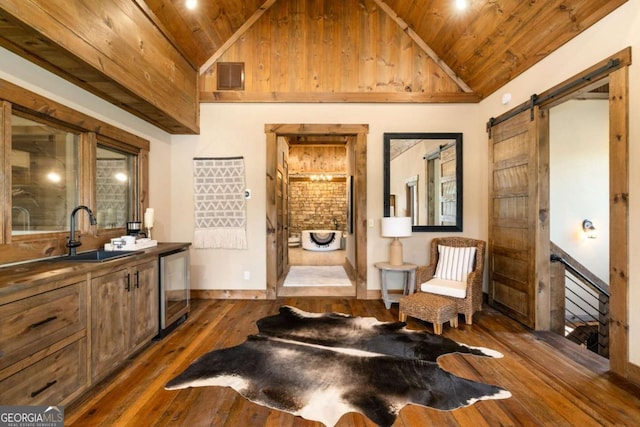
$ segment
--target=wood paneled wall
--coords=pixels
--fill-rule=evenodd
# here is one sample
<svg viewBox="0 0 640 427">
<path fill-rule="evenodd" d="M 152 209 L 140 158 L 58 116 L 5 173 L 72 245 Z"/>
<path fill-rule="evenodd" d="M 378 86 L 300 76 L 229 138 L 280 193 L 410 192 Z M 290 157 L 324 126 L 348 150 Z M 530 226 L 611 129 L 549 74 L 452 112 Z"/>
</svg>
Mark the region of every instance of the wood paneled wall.
<svg viewBox="0 0 640 427">
<path fill-rule="evenodd" d="M 289 151 L 289 175 L 300 174 L 317 173 L 321 172 L 330 173 L 339 173 L 346 174 L 347 170 L 346 157 L 346 145 L 338 146 L 329 146 L 315 145 L 311 146 L 301 145 L 291 145 Z"/>
<path fill-rule="evenodd" d="M 351 102 L 435 102 L 442 101 L 475 102 L 479 99 L 474 93 L 465 93 L 401 28 L 388 14 L 379 8 L 373 0 L 334 2 L 293 0 L 284 2 L 277 2 L 219 58 L 218 62 L 245 62 L 245 91 L 217 91 L 216 63 L 201 76 L 201 101 L 312 102 L 334 101 Z"/>
</svg>

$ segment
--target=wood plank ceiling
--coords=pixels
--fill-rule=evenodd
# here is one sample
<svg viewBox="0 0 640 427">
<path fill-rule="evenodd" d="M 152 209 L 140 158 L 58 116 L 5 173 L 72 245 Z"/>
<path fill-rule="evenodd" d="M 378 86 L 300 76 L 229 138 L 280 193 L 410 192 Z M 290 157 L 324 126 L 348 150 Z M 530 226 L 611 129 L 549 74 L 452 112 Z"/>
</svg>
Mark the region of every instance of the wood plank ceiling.
<svg viewBox="0 0 640 427">
<path fill-rule="evenodd" d="M 469 6 L 464 12 L 457 9 L 454 0 L 324 0 L 248 0 L 240 2 L 236 0 L 199 0 L 195 10 L 188 10 L 182 0 L 136 0 L 146 4 L 158 23 L 165 28 L 184 55 L 204 73 L 211 64 L 210 59 L 220 57 L 228 47 L 225 43 L 244 34 L 243 25 L 257 15 L 258 22 L 266 10 L 284 3 L 298 3 L 294 12 L 311 14 L 316 19 L 331 20 L 331 9 L 338 9 L 338 4 L 356 2 L 359 9 L 368 9 L 370 14 L 377 8 L 393 19 L 401 30 L 408 34 L 423 48 L 429 50 L 467 86 L 481 100 L 523 72 L 625 2 L 627 0 L 550 0 L 544 1 L 526 0 L 468 0 Z M 327 38 L 326 32 L 317 36 Z"/>
<path fill-rule="evenodd" d="M 0 45 L 171 133 L 199 133 L 199 102 L 479 102 L 618 7 L 627 0 L 470 0 L 467 10 L 457 11 L 454 0 L 198 0 L 195 10 L 186 9 L 185 0 L 0 0 Z M 219 62 L 242 62 L 244 69 L 242 90 L 218 90 L 215 71 Z"/>
</svg>

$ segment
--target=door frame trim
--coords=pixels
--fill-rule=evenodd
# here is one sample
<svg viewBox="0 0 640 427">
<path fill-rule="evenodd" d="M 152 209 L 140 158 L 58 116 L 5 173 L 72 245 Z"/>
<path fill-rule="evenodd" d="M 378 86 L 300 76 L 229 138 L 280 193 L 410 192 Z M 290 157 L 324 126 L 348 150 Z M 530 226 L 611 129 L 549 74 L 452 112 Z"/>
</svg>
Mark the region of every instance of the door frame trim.
<svg viewBox="0 0 640 427">
<path fill-rule="evenodd" d="M 356 299 L 367 299 L 367 240 L 366 219 L 367 205 L 366 201 L 367 181 L 367 135 L 370 128 L 367 124 L 265 124 L 266 144 L 266 259 L 267 299 L 277 299 L 277 246 L 276 172 L 278 163 L 277 154 L 277 141 L 279 136 L 304 135 L 323 135 L 350 136 L 354 137 L 352 150 L 353 180 L 353 213 L 355 244 L 355 263 Z"/>
<path fill-rule="evenodd" d="M 616 59 L 620 61 L 618 67 L 613 68 L 598 82 L 584 82 L 562 96 L 541 105 L 541 109 L 547 110 L 603 82 L 609 82 L 609 228 L 610 238 L 609 247 L 616 250 L 609 250 L 609 287 L 610 291 L 609 314 L 609 359 L 611 371 L 625 378 L 629 377 L 628 289 L 629 285 L 629 238 L 628 234 L 629 226 L 629 140 L 629 86 L 628 67 L 631 63 L 631 48 L 629 47 L 603 60 L 581 73 L 542 94 L 553 92 L 557 87 L 570 84 L 575 81 L 584 80 L 582 77 Z"/>
<path fill-rule="evenodd" d="M 567 80 L 540 94 L 538 98 L 546 100 L 537 104 L 542 112 L 547 113 L 550 108 L 604 83 L 609 82 L 609 173 L 610 187 L 609 191 L 610 209 L 610 248 L 616 248 L 615 252 L 610 250 L 610 269 L 609 273 L 610 299 L 610 329 L 609 333 L 610 355 L 610 371 L 627 379 L 630 375 L 628 323 L 629 319 L 628 297 L 629 291 L 629 207 L 628 203 L 629 191 L 629 86 L 628 66 L 631 65 L 631 47 L 627 47 Z M 584 78 L 607 64 L 612 60 L 618 60 L 617 66 L 610 68 L 597 82 Z M 530 103 L 525 103 L 509 111 L 521 108 Z M 486 129 L 491 132 L 492 119 Z M 549 282 L 538 284 L 548 288 Z M 543 263 L 539 262 L 537 268 L 543 268 Z M 550 263 L 547 258 L 546 265 L 548 269 Z M 548 97 L 552 92 L 554 97 Z M 501 117 L 511 112 L 506 112 Z"/>
</svg>

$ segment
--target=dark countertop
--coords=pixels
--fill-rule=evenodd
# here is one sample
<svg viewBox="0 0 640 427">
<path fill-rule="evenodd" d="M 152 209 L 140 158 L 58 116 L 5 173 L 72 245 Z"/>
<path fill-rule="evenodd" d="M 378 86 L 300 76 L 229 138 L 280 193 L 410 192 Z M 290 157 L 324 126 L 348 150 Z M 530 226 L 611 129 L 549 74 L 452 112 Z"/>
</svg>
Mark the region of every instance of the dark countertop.
<svg viewBox="0 0 640 427">
<path fill-rule="evenodd" d="M 160 242 L 157 246 L 137 251 L 132 255 L 102 262 L 90 262 L 64 261 L 59 257 L 18 264 L 0 268 L 0 305 L 16 299 L 20 299 L 22 294 L 31 293 L 40 287 L 53 289 L 60 286 L 64 286 L 66 282 L 72 283 L 76 281 L 85 279 L 88 273 L 112 269 L 163 254 L 190 247 L 191 243 L 187 242 Z"/>
</svg>

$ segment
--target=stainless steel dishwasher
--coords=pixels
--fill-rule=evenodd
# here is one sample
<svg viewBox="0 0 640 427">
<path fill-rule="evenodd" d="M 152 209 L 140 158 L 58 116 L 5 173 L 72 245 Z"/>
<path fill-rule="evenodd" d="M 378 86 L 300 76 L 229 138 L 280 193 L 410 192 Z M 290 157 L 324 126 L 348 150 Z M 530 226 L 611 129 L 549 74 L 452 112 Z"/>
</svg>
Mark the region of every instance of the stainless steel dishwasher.
<svg viewBox="0 0 640 427">
<path fill-rule="evenodd" d="M 159 257 L 159 264 L 160 272 L 159 276 L 160 296 L 160 325 L 159 338 L 163 337 L 187 318 L 190 306 L 190 260 L 188 247 L 175 251 L 161 254 Z"/>
</svg>

